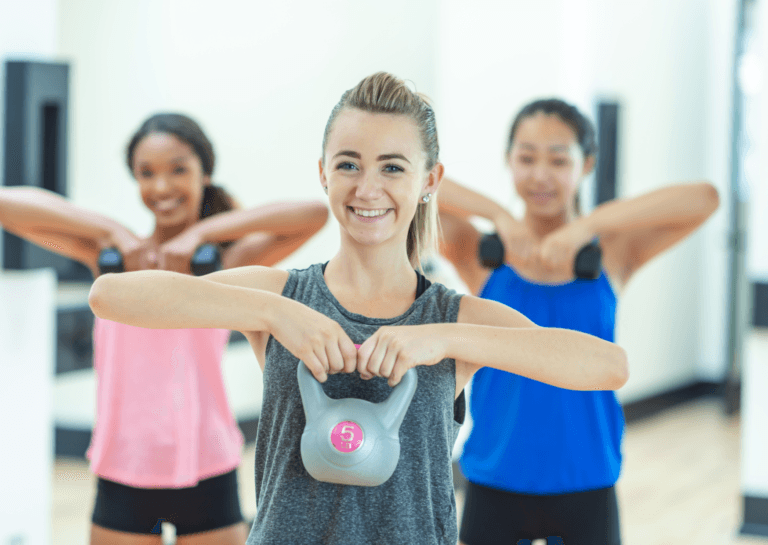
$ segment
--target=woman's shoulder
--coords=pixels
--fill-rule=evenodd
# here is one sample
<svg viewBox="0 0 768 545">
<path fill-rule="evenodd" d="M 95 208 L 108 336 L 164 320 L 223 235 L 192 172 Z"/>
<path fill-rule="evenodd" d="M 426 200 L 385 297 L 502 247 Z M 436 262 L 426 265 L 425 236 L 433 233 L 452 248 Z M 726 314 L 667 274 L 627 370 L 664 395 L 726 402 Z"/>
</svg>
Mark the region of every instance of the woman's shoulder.
<svg viewBox="0 0 768 545">
<path fill-rule="evenodd" d="M 316 263 L 303 268 L 294 268 L 284 271 L 286 278 L 283 290 L 282 295 L 287 297 L 294 298 L 303 293 L 305 297 L 311 292 L 316 292 L 318 289 L 323 291 L 321 285 L 324 285 L 324 263 Z"/>
<path fill-rule="evenodd" d="M 450 288 L 439 282 L 432 282 L 419 299 L 423 299 L 439 316 L 439 321 L 450 322 L 456 322 L 460 305 L 464 294 L 458 292 L 454 289 Z"/>
</svg>

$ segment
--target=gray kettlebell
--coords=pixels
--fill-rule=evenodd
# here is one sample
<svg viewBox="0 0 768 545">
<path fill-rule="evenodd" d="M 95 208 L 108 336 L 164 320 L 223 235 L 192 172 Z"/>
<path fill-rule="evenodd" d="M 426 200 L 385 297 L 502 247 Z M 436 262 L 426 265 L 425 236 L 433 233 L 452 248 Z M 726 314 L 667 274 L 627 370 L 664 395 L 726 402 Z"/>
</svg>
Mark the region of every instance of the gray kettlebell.
<svg viewBox="0 0 768 545">
<path fill-rule="evenodd" d="M 306 421 L 301 441 L 301 455 L 305 468 L 312 477 L 320 481 L 339 484 L 362 486 L 378 486 L 387 481 L 394 472 L 398 462 L 400 451 L 399 430 L 417 387 L 417 374 L 415 369 L 409 369 L 386 400 L 380 403 L 351 398 L 336 400 L 329 398 L 303 362 L 298 362 L 297 375 Z"/>
</svg>

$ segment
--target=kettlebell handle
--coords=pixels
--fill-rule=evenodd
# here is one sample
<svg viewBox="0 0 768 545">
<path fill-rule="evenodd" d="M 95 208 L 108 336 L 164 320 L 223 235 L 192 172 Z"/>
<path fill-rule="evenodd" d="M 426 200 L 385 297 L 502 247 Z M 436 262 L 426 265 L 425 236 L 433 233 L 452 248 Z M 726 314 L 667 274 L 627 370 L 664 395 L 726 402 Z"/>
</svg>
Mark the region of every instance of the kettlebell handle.
<svg viewBox="0 0 768 545">
<path fill-rule="evenodd" d="M 395 386 L 387 399 L 380 403 L 374 405 L 379 413 L 379 418 L 386 429 L 397 429 L 401 425 L 418 385 L 417 370 L 413 368 L 408 370 L 402 378 L 399 384 Z M 317 381 L 303 361 L 299 361 L 297 368 L 297 378 L 306 421 L 310 422 L 311 418 L 321 412 L 329 403 L 329 399 L 323 390 L 321 384 Z M 354 345 L 359 349 L 360 345 Z"/>
</svg>

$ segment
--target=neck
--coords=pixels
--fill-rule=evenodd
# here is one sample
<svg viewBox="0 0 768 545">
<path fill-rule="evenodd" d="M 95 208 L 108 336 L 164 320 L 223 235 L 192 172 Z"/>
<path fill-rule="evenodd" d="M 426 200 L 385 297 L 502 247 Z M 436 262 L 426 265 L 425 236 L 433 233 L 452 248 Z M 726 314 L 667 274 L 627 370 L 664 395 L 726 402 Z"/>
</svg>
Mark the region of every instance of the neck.
<svg viewBox="0 0 768 545">
<path fill-rule="evenodd" d="M 325 274 L 331 285 L 342 286 L 345 291 L 367 300 L 374 299 L 384 294 L 390 294 L 400 292 L 411 294 L 415 291 L 416 277 L 403 243 L 381 244 L 372 247 L 342 242 L 340 250 L 328 263 Z"/>
</svg>

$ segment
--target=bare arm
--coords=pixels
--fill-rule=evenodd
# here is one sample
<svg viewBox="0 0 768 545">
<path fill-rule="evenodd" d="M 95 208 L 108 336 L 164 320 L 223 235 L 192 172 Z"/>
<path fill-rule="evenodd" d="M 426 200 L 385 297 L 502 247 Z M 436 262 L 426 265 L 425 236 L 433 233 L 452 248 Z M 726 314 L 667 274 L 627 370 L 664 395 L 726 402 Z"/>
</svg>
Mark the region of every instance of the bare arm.
<svg viewBox="0 0 768 545">
<path fill-rule="evenodd" d="M 491 367 L 571 390 L 615 390 L 624 385 L 628 378 L 627 356 L 624 350 L 616 344 L 576 331 L 554 328 L 540 328 L 520 313 L 500 303 L 472 296 L 463 296 L 456 323 L 442 323 L 406 326 L 385 326 L 380 328 L 360 346 L 357 367 L 361 374 L 388 377 L 390 386 L 397 384 L 408 369 L 420 365 L 434 365 L 447 358 L 456 360 L 456 396 L 465 387 L 476 371 L 483 367 Z"/>
<path fill-rule="evenodd" d="M 106 237 L 116 228 L 122 228 L 121 224 L 104 216 L 75 205 L 60 195 L 40 188 L 18 187 L 0 188 L 0 222 L 5 226 L 15 227 L 18 229 L 55 230 L 62 233 L 79 237 L 96 239 Z"/>
<path fill-rule="evenodd" d="M 94 270 L 100 249 L 113 233 L 128 230 L 119 223 L 104 216 L 75 205 L 57 194 L 40 188 L 16 187 L 0 188 L 0 225 L 7 230 L 47 249 L 77 260 Z"/>
<path fill-rule="evenodd" d="M 629 374 L 626 352 L 618 345 L 578 331 L 554 328 L 544 328 L 537 326 L 522 314 L 507 306 L 497 302 L 464 295 L 456 324 L 441 324 L 449 329 L 445 336 L 447 357 L 457 360 L 457 386 L 464 387 L 474 373 L 482 367 L 490 367 L 510 372 L 559 387 L 575 390 L 616 390 L 626 383 Z M 466 382 L 458 385 L 460 379 Z"/>
<path fill-rule="evenodd" d="M 457 183 L 451 179 L 444 177 L 440 186 L 438 204 L 440 213 L 453 215 L 463 219 L 467 219 L 472 216 L 481 217 L 493 221 L 501 214 L 507 213 L 503 207 L 491 199 Z"/>
<path fill-rule="evenodd" d="M 89 303 L 95 315 L 101 318 L 139 327 L 158 329 L 201 328 L 219 328 L 247 332 L 268 330 L 268 320 L 271 310 L 283 299 L 279 294 L 287 278 L 288 272 L 259 267 L 249 267 L 197 277 L 161 270 L 132 272 L 102 275 L 94 282 L 89 295 Z M 220 276 L 222 281 L 207 280 L 215 275 Z"/>
<path fill-rule="evenodd" d="M 576 220 L 595 236 L 600 237 L 605 253 L 619 256 L 618 273 L 624 283 L 632 274 L 648 261 L 688 236 L 704 223 L 719 206 L 719 194 L 711 183 L 701 182 L 665 187 L 631 199 L 614 200 L 599 206 L 590 215 Z M 606 255 L 606 262 L 615 256 Z"/>
<path fill-rule="evenodd" d="M 216 239 L 215 233 L 238 231 L 246 227 L 255 231 L 241 238 L 225 251 L 222 260 L 223 268 L 232 268 L 253 265 L 272 266 L 289 256 L 304 244 L 324 226 L 328 217 L 327 207 L 322 202 L 308 202 L 304 203 L 288 203 L 269 205 L 231 214 L 224 214 L 204 220 L 197 225 L 208 232 L 201 235 L 204 240 Z"/>
<path fill-rule="evenodd" d="M 280 239 L 295 237 L 306 240 L 319 230 L 326 222 L 328 217 L 328 210 L 322 202 L 313 201 L 311 202 L 280 202 L 252 208 L 232 211 L 212 216 L 200 221 L 192 228 L 198 232 L 204 241 L 215 243 L 239 239 L 255 232 L 267 232 Z"/>
<path fill-rule="evenodd" d="M 241 331 L 248 339 L 261 366 L 265 366 L 265 349 L 269 334 L 307 365 L 318 380 L 325 381 L 328 373 L 354 370 L 356 354 L 355 346 L 338 323 L 303 304 L 281 295 L 290 274 L 286 271 L 254 266 L 221 271 L 200 278 L 169 271 L 142 271 L 103 275 L 94 282 L 89 297 L 89 304 L 97 317 L 140 327 L 158 329 L 201 328 L 217 328 Z"/>
<path fill-rule="evenodd" d="M 441 228 L 443 236 L 440 245 L 440 251 L 452 264 L 463 281 L 473 294 L 478 294 L 489 277 L 491 271 L 482 267 L 478 259 L 478 249 L 482 234 L 468 221 L 473 215 L 493 220 L 505 212 L 503 208 L 493 201 L 447 178 L 443 178 L 438 194 L 438 200 Z"/>
</svg>

